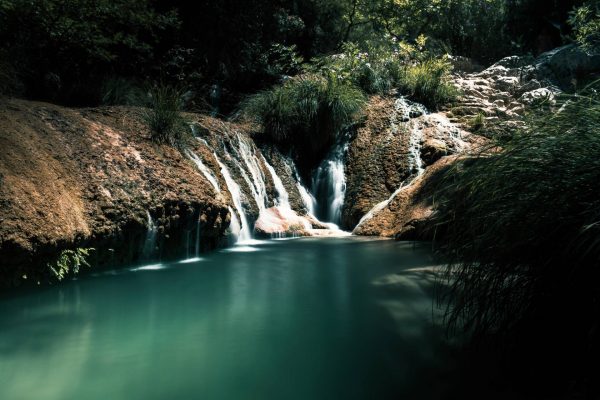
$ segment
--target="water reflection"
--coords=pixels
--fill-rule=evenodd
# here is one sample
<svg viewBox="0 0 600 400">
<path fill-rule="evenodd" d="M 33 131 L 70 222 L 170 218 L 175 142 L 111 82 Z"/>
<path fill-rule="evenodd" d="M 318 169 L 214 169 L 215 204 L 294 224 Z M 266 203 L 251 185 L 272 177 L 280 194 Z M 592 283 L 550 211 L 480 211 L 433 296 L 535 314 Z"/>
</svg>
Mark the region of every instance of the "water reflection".
<svg viewBox="0 0 600 400">
<path fill-rule="evenodd" d="M 443 337 L 432 323 L 431 260 L 427 250 L 393 242 L 346 238 L 342 239 L 306 239 L 253 243 L 254 252 L 217 252 L 197 260 L 185 260 L 186 265 L 159 264 L 134 268 L 131 272 L 85 278 L 33 293 L 25 293 L 0 301 L 0 399 L 154 399 L 177 398 L 225 399 L 337 399 L 440 398 L 439 388 L 427 379 L 431 372 L 448 368 Z"/>
</svg>

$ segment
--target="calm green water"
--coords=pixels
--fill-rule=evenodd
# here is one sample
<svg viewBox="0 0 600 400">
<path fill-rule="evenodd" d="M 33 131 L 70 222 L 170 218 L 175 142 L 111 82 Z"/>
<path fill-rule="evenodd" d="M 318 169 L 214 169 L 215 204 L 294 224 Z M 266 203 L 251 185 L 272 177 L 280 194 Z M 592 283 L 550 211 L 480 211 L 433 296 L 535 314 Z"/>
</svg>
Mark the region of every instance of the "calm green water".
<svg viewBox="0 0 600 400">
<path fill-rule="evenodd" d="M 157 265 L 92 276 L 35 292 L 17 294 L 0 300 L 0 399 L 288 399 L 439 399 L 451 390 L 446 375 L 453 368 L 440 331 L 432 326 L 432 260 L 425 246 L 350 238 L 271 241 L 234 252 L 225 250 L 208 255 L 194 262 Z"/>
</svg>

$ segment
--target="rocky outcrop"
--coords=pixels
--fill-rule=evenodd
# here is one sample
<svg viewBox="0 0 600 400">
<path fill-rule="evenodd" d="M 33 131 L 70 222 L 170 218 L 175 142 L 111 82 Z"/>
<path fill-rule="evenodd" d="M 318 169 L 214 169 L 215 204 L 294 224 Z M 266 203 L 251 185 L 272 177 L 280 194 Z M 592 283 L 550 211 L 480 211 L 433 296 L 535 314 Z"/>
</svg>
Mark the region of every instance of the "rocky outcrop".
<svg viewBox="0 0 600 400">
<path fill-rule="evenodd" d="M 507 130 L 511 131 L 523 124 L 523 117 L 528 109 L 540 102 L 554 104 L 556 95 L 577 85 L 581 77 L 589 77 L 600 71 L 600 55 L 591 55 L 574 46 L 565 46 L 544 54 L 535 60 L 527 57 L 507 57 L 486 69 L 475 67 L 465 59 L 452 59 L 458 70 L 453 81 L 463 95 L 451 109 L 439 113 L 427 114 L 403 100 L 374 98 L 367 111 L 367 118 L 350 147 L 347 168 L 348 183 L 347 200 L 344 210 L 344 224 L 351 227 L 360 221 L 353 233 L 360 235 L 377 235 L 407 239 L 426 239 L 434 232 L 428 221 L 432 211 L 432 188 L 437 186 L 443 173 L 455 158 L 445 156 L 464 153 L 477 148 L 486 142 L 485 136 L 501 134 Z M 410 147 L 417 145 L 423 174 L 415 170 L 415 163 L 411 163 Z M 476 129 L 478 134 L 468 133 Z"/>
<path fill-rule="evenodd" d="M 343 227 L 352 230 L 366 214 L 376 206 L 387 199 L 402 186 L 422 172 L 421 170 L 435 163 L 443 157 L 465 151 L 478 143 L 482 139 L 470 134 L 448 120 L 444 113 L 429 113 L 421 107 L 400 98 L 373 97 L 368 106 L 364 124 L 359 128 L 350 144 L 346 165 L 346 174 L 347 184 L 345 205 L 343 211 Z M 383 227 L 381 231 L 372 228 L 368 230 L 359 230 L 353 233 L 383 235 Z"/>
<path fill-rule="evenodd" d="M 554 103 L 556 95 L 564 91 L 573 91 L 579 88 L 593 77 L 600 72 L 600 55 L 587 53 L 576 45 L 567 45 L 542 54 L 537 58 L 513 56 L 505 58 L 480 72 L 457 73 L 454 82 L 463 95 L 457 104 L 448 113 L 452 121 L 468 127 L 472 118 L 481 114 L 489 125 L 494 127 L 496 132 L 505 128 L 512 129 L 520 124 L 525 111 L 531 106 L 541 102 Z"/>
<path fill-rule="evenodd" d="M 447 156 L 437 161 L 426 170 L 424 174 L 416 178 L 412 183 L 401 190 L 391 199 L 387 205 L 369 219 L 360 224 L 352 233 L 363 236 L 378 236 L 391 237 L 401 240 L 430 240 L 435 233 L 435 228 L 432 224 L 430 218 L 434 210 L 434 203 L 436 190 L 443 181 L 444 174 L 453 164 L 457 157 Z"/>
<path fill-rule="evenodd" d="M 152 249 L 153 257 L 165 259 L 184 255 L 189 252 L 189 237 L 199 233 L 201 250 L 213 249 L 221 243 L 230 218 L 226 200 L 215 193 L 210 184 L 181 152 L 169 146 L 158 146 L 151 142 L 139 108 L 110 108 L 73 110 L 47 104 L 4 99 L 0 104 L 0 255 L 0 286 L 5 287 L 29 282 L 40 283 L 54 280 L 46 264 L 54 259 L 61 250 L 82 247 L 95 249 L 89 261 L 95 267 L 113 267 L 141 259 L 150 221 L 156 228 L 156 240 Z"/>
</svg>

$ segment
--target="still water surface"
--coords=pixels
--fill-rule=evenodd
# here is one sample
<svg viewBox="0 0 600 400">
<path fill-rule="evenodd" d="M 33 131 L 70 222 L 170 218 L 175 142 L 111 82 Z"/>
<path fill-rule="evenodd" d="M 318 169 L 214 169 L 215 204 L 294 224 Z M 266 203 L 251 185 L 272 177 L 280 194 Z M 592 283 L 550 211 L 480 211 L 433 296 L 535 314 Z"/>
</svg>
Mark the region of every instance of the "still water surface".
<svg viewBox="0 0 600 400">
<path fill-rule="evenodd" d="M 0 298 L 0 399 L 217 399 L 222 400 L 269 399 L 436 399 L 446 397 L 450 389 L 447 374 L 453 368 L 442 329 L 434 326 L 432 260 L 427 246 L 359 238 L 269 241 L 251 246 L 219 251 L 188 262 L 144 266 L 90 276 L 54 287 Z"/>
</svg>

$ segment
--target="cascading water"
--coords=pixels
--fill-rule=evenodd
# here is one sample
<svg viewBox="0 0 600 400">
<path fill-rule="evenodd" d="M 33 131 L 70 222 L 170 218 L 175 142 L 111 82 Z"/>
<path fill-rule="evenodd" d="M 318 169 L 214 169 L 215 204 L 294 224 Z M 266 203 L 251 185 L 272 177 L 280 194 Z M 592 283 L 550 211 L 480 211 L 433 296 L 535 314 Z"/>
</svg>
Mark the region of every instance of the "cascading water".
<svg viewBox="0 0 600 400">
<path fill-rule="evenodd" d="M 219 194 L 220 191 L 219 185 L 217 179 L 209 168 L 205 165 L 197 154 L 196 154 L 189 149 L 185 151 L 187 156 L 195 163 L 198 169 L 212 185 Z"/>
<path fill-rule="evenodd" d="M 310 192 L 303 184 L 299 173 L 293 161 L 288 158 L 284 158 L 285 163 L 292 173 L 292 175 L 296 183 L 296 186 L 300 194 L 303 204 L 307 211 L 310 216 L 315 216 L 316 210 L 316 199 Z"/>
<path fill-rule="evenodd" d="M 346 188 L 346 183 L 344 165 L 345 158 L 349 144 L 349 136 L 346 132 L 340 138 L 329 154 L 317 169 L 313 177 L 312 190 L 316 199 L 316 215 L 320 220 L 333 223 L 339 225 L 341 221 L 342 208 L 344 203 Z"/>
<path fill-rule="evenodd" d="M 278 193 L 278 197 L 276 200 L 276 206 L 290 208 L 289 198 L 289 194 L 285 188 L 280 178 L 277 174 L 273 166 L 263 157 L 263 160 L 274 182 L 275 188 Z"/>
<path fill-rule="evenodd" d="M 250 224 L 244 211 L 241 198 L 242 194 L 241 188 L 233 178 L 227 166 L 221 162 L 216 153 L 212 152 L 218 163 L 234 205 L 235 211 L 229 207 L 231 217 L 230 230 L 237 238 L 237 243 L 248 243 L 252 238 Z M 253 180 L 251 180 L 246 171 L 238 160 L 232 156 L 224 149 L 225 154 L 230 158 L 239 169 L 242 176 L 246 181 L 253 192 L 254 197 L 259 209 L 265 209 L 266 187 L 263 180 L 258 180 L 262 175 L 257 172 L 258 165 L 251 157 L 256 157 L 252 152 L 249 144 L 244 141 L 238 133 L 236 136 L 239 146 L 238 153 L 245 162 L 252 174 Z M 221 190 L 217 178 L 208 167 L 204 164 L 199 156 L 190 150 L 185 152 L 219 194 Z M 196 243 L 195 248 L 196 258 L 199 254 L 200 246 L 200 222 L 198 220 L 196 230 Z M 203 144 L 209 148 L 208 144 L 203 138 L 196 138 Z"/>
<path fill-rule="evenodd" d="M 231 220 L 231 227 L 232 233 L 237 236 L 238 243 L 248 242 L 252 239 L 250 225 L 242 206 L 241 197 L 241 190 L 239 186 L 232 177 L 229 170 L 219 159 L 216 154 L 214 154 L 226 183 L 228 190 L 231 195 L 234 206 L 240 219 L 238 220 L 235 212 L 230 208 Z"/>
<path fill-rule="evenodd" d="M 196 231 L 195 250 L 195 257 L 198 258 L 200 254 L 200 236 L 201 232 L 200 227 L 201 229 L 201 222 L 199 217 L 196 224 Z"/>
<path fill-rule="evenodd" d="M 359 227 L 365 222 L 371 219 L 382 210 L 386 208 L 391 201 L 401 192 L 412 184 L 416 178 L 423 174 L 424 169 L 421 157 L 421 152 L 423 137 L 423 132 L 419 124 L 410 124 L 411 119 L 427 114 L 427 110 L 424 106 L 417 103 L 408 102 L 405 98 L 401 97 L 396 100 L 395 105 L 395 111 L 391 118 L 391 130 L 393 134 L 397 134 L 402 124 L 410 129 L 410 135 L 408 139 L 408 168 L 411 174 L 389 198 L 377 204 L 366 214 L 360 220 L 355 229 Z"/>
<path fill-rule="evenodd" d="M 256 224 L 251 224 L 243 206 L 244 199 L 253 199 L 259 212 L 256 227 L 261 234 L 270 234 L 273 238 L 282 237 L 302 231 L 306 232 L 313 228 L 309 218 L 300 216 L 291 207 L 289 194 L 277 172 L 251 141 L 238 132 L 230 132 L 229 141 L 222 141 L 222 151 L 218 152 L 225 157 L 227 164 L 221 161 L 215 151 L 213 153 L 232 199 L 233 207 L 229 208 L 231 216 L 230 231 L 237 239 L 236 244 L 252 244 L 253 228 Z M 344 159 L 348 146 L 348 137 L 343 137 L 334 147 L 315 175 L 313 185 L 317 193 L 322 196 L 322 208 L 326 210 L 323 214 L 325 220 L 339 223 L 345 192 Z M 293 161 L 284 158 L 288 172 L 294 176 L 296 185 L 308 214 L 316 219 L 318 209 L 316 199 L 302 183 Z M 220 190 L 218 174 L 209 169 L 199 155 L 188 149 L 185 154 L 194 162 L 198 169 L 219 194 Z M 195 236 L 189 232 L 189 251 L 194 247 L 190 239 L 196 238 L 195 252 L 197 257 L 199 250 L 200 226 L 198 221 Z M 269 174 L 277 193 L 274 199 L 269 198 L 267 188 L 267 180 L 265 175 Z M 197 130 L 192 124 L 192 132 L 201 143 L 210 149 L 210 145 L 203 139 L 197 136 Z M 235 180 L 232 172 L 246 183 L 242 186 Z M 325 223 L 333 230 L 338 230 L 337 225 Z"/>
<path fill-rule="evenodd" d="M 245 170 L 240 162 L 236 161 L 242 175 L 247 182 L 252 192 L 260 212 L 264 211 L 266 209 L 268 201 L 267 191 L 265 181 L 265 177 L 261 168 L 260 167 L 260 161 L 257 156 L 252 145 L 242 138 L 240 134 L 236 132 L 236 136 L 238 144 L 237 152 L 239 156 L 243 161 L 246 168 Z M 246 173 L 249 172 L 250 176 Z"/>
<path fill-rule="evenodd" d="M 156 247 L 157 228 L 149 211 L 146 209 L 147 221 L 147 230 L 143 248 L 142 252 L 142 256 L 144 260 L 150 260 L 154 255 Z"/>
</svg>

